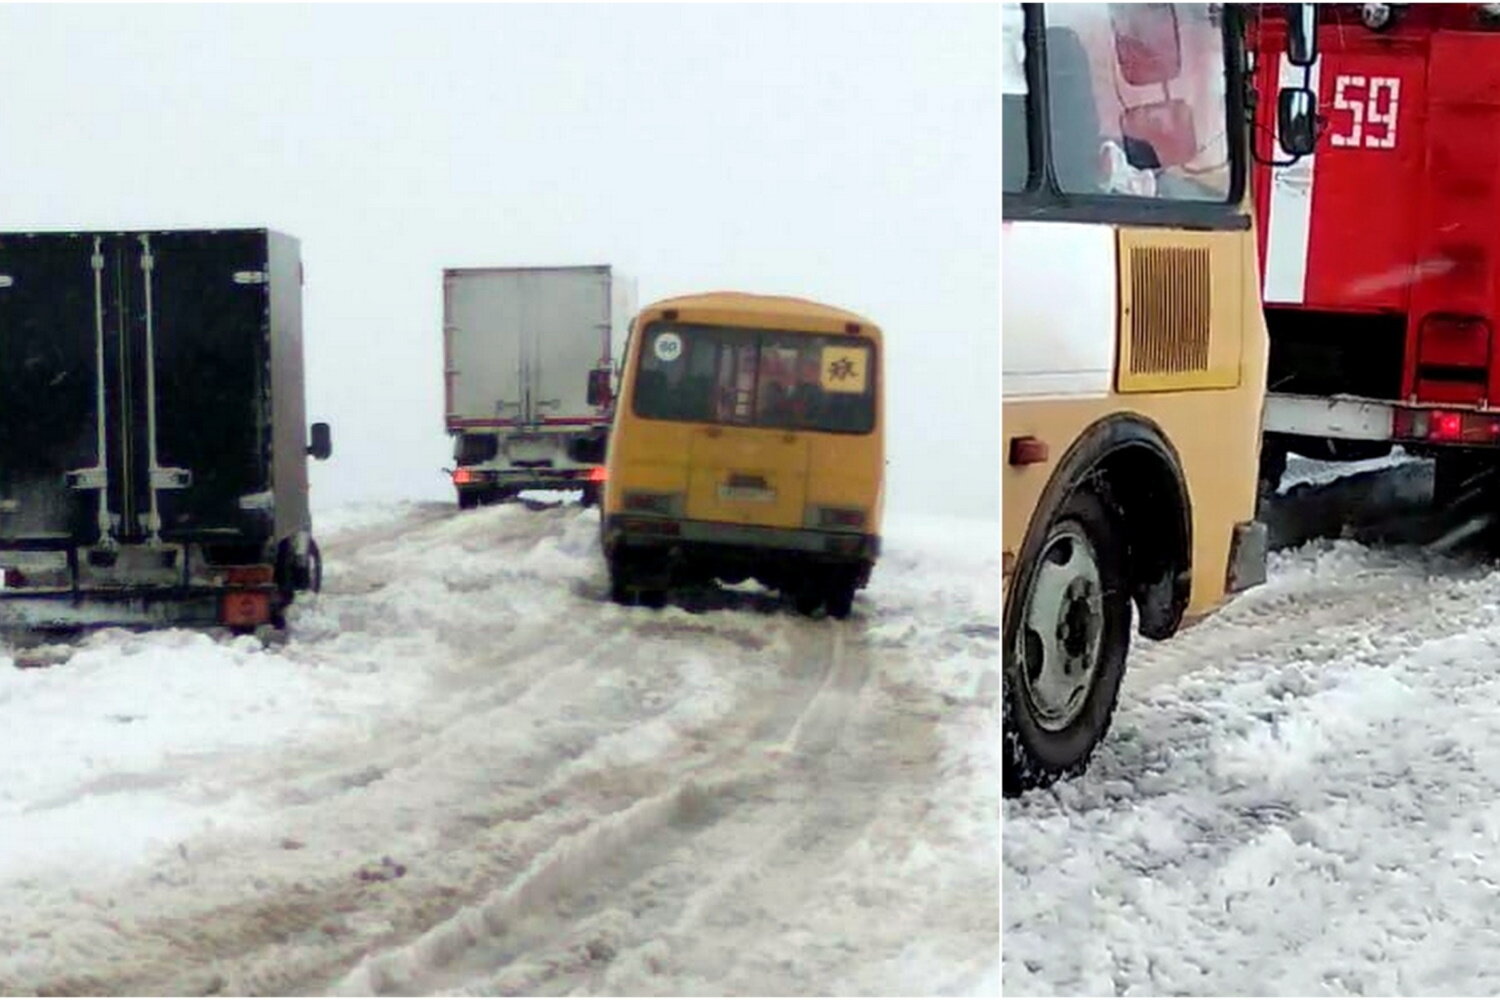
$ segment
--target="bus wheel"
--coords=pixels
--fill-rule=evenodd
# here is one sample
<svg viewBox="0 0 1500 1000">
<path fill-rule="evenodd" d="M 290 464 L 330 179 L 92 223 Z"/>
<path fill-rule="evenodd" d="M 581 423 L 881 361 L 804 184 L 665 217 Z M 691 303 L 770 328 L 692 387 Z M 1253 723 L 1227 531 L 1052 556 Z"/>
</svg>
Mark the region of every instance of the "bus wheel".
<svg viewBox="0 0 1500 1000">
<path fill-rule="evenodd" d="M 1130 613 L 1123 537 L 1118 517 L 1094 494 L 1080 489 L 1057 511 L 1034 560 L 1019 570 L 1012 604 L 1007 609 L 1003 663 L 1004 792 L 1009 797 L 1081 773 L 1108 730 L 1122 680 L 1129 643 Z"/>
<path fill-rule="evenodd" d="M 643 573 L 639 561 L 628 557 L 618 551 L 609 558 L 609 567 L 611 600 L 615 603 L 628 606 L 638 605 L 653 609 L 661 609 L 666 605 L 667 589 L 649 568 Z"/>
<path fill-rule="evenodd" d="M 834 572 L 827 581 L 825 593 L 826 597 L 826 611 L 829 616 L 836 619 L 846 619 L 851 614 L 853 601 L 858 585 L 857 577 L 853 571 L 842 570 Z"/>
</svg>

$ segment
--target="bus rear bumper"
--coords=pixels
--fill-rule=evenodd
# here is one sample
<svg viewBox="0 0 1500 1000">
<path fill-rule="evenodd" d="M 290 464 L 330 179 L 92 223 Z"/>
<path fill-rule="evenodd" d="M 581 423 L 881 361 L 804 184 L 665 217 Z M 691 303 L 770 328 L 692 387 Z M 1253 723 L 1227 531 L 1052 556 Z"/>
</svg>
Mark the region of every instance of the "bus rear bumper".
<svg viewBox="0 0 1500 1000">
<path fill-rule="evenodd" d="M 870 566 L 880 552 L 880 536 L 872 534 L 782 528 L 677 519 L 611 515 L 603 525 L 604 548 L 608 555 L 624 547 L 635 551 L 653 550 L 674 560 L 728 562 L 752 564 L 776 561 Z"/>
</svg>

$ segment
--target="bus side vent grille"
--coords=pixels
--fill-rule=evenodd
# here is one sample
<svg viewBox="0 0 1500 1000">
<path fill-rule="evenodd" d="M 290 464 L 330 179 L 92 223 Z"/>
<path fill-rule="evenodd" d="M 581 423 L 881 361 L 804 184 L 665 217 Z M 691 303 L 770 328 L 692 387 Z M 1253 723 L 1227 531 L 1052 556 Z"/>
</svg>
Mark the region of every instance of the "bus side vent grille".
<svg viewBox="0 0 1500 1000">
<path fill-rule="evenodd" d="M 1206 247 L 1136 247 L 1131 250 L 1130 372 L 1137 374 L 1162 374 L 1206 371 L 1209 364 L 1211 301 L 1210 254 Z"/>
</svg>

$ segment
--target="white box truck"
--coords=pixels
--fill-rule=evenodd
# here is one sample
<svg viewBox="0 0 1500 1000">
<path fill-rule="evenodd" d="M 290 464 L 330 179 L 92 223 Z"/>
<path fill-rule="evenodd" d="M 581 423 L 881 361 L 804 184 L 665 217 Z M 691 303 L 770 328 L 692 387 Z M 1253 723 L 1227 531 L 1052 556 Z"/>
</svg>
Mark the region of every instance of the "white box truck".
<svg viewBox="0 0 1500 1000">
<path fill-rule="evenodd" d="M 582 490 L 584 504 L 597 503 L 604 472 L 605 453 L 614 400 L 615 364 L 635 307 L 635 284 L 608 265 L 597 266 L 445 269 L 443 277 L 446 426 L 454 441 L 453 481 L 461 508 L 507 499 L 527 489 Z"/>
</svg>

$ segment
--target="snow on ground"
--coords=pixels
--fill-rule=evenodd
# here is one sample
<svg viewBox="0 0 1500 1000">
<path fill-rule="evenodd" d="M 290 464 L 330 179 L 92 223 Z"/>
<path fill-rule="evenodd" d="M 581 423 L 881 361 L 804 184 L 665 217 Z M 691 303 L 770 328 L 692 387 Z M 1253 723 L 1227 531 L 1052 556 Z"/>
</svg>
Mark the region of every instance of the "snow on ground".
<svg viewBox="0 0 1500 1000">
<path fill-rule="evenodd" d="M 1003 987 L 1010 994 L 1219 995 L 1494 994 L 1500 986 L 1500 692 L 1500 572 L 1473 561 L 1341 541 L 1315 543 L 1273 556 L 1271 580 L 1171 643 L 1142 645 L 1133 656 L 1114 728 L 1086 777 L 1004 804 Z"/>
<path fill-rule="evenodd" d="M 326 591 L 295 606 L 284 643 L 184 631 L 99 633 L 60 651 L 47 669 L 14 669 L 17 650 L 0 656 L 0 993 L 952 993 L 993 992 L 998 985 L 997 541 L 993 523 L 893 521 L 875 579 L 847 623 L 798 619 L 761 594 L 726 594 L 706 611 L 623 609 L 607 602 L 595 511 L 515 505 L 458 513 L 449 504 L 403 503 L 319 511 Z"/>
</svg>

